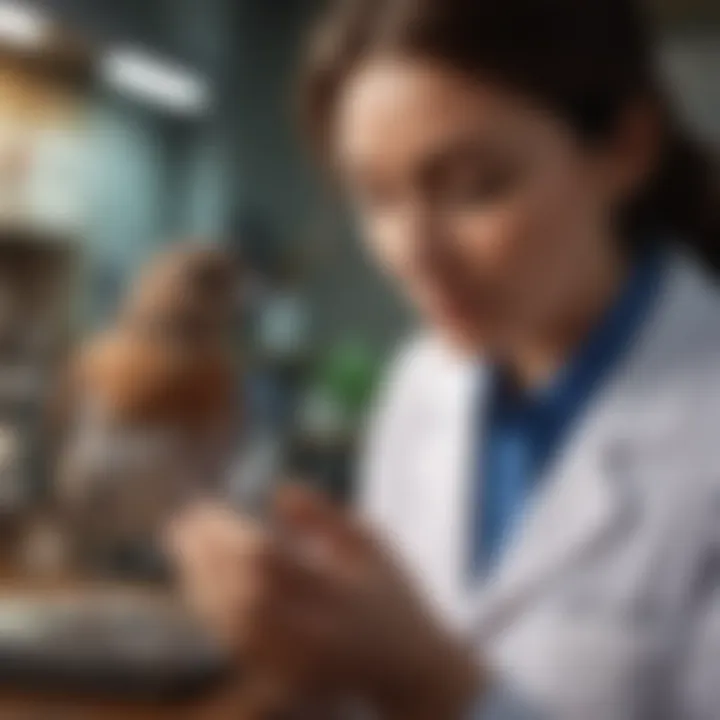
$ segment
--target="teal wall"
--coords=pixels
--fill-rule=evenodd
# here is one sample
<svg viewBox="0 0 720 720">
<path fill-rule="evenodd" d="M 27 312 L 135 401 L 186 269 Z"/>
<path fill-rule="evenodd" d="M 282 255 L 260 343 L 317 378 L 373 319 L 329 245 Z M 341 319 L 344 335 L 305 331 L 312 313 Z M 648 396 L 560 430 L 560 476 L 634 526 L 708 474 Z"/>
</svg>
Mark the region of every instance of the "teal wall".
<svg viewBox="0 0 720 720">
<path fill-rule="evenodd" d="M 87 310 L 86 320 L 92 323 L 102 320 L 110 309 L 113 294 L 104 287 L 109 279 L 117 278 L 121 283 L 165 239 L 169 216 L 170 145 L 164 121 L 116 99 L 100 95 L 92 99 L 85 129 L 87 161 L 87 220 L 83 239 L 86 301 L 82 304 Z"/>
</svg>

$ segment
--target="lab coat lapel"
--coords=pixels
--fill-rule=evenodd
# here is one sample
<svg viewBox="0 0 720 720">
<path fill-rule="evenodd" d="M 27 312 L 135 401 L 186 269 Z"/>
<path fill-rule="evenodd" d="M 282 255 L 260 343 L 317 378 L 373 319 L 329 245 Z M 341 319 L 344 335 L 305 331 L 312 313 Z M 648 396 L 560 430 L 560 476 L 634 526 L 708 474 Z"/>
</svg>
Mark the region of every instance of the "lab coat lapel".
<svg viewBox="0 0 720 720">
<path fill-rule="evenodd" d="M 693 405 L 685 387 L 673 387 L 654 402 L 647 396 L 640 398 L 633 395 L 628 383 L 619 383 L 609 393 L 606 403 L 593 412 L 572 443 L 572 448 L 548 476 L 546 485 L 529 509 L 524 526 L 512 544 L 497 574 L 472 597 L 470 616 L 473 629 L 481 639 L 489 640 L 500 635 L 532 604 L 532 600 L 566 570 L 623 528 L 632 527 L 641 511 L 640 499 L 649 481 L 662 488 L 663 482 L 657 482 L 662 474 L 693 466 L 693 457 L 707 455 L 707 450 L 696 453 L 695 446 L 707 446 L 707 439 L 699 436 L 697 426 L 688 421 L 693 415 Z M 693 380 L 702 386 L 702 376 Z M 635 370 L 642 372 L 643 362 Z"/>
<path fill-rule="evenodd" d="M 522 610 L 530 599 L 570 562 L 613 528 L 620 515 L 621 503 L 611 476 L 611 465 L 621 449 L 602 437 L 600 428 L 594 423 L 576 438 L 572 451 L 560 459 L 547 480 L 547 484 L 531 503 L 519 533 L 511 543 L 506 556 L 497 571 L 473 599 L 473 624 L 480 633 L 492 635 L 498 632 Z"/>
<path fill-rule="evenodd" d="M 558 459 L 542 491 L 531 506 L 495 577 L 478 588 L 473 588 L 471 578 L 471 523 L 475 521 L 477 509 L 477 441 L 482 435 L 482 413 L 478 411 L 484 404 L 489 384 L 488 374 L 472 362 L 450 366 L 434 389 L 438 394 L 432 405 L 434 412 L 426 418 L 415 418 L 424 425 L 423 442 L 413 450 L 417 482 L 408 501 L 408 506 L 422 509 L 422 515 L 413 514 L 417 535 L 414 544 L 427 569 L 432 568 L 433 587 L 443 605 L 455 614 L 464 627 L 469 620 L 476 628 L 494 627 L 523 608 L 534 592 L 577 553 L 612 526 L 620 505 L 608 472 L 617 448 L 606 440 L 602 412 L 595 412 L 572 443 L 568 443 L 569 451 Z"/>
<path fill-rule="evenodd" d="M 475 363 L 452 361 L 438 380 L 434 389 L 438 394 L 432 404 L 433 410 L 425 417 L 415 419 L 423 424 L 422 442 L 411 450 L 414 455 L 416 484 L 407 500 L 409 506 L 418 509 L 413 514 L 413 523 L 416 533 L 415 543 L 424 567 L 432 570 L 432 591 L 450 616 L 462 621 L 462 599 L 459 604 L 458 588 L 466 585 L 471 492 L 471 482 L 477 400 L 485 385 L 484 376 Z"/>
<path fill-rule="evenodd" d="M 445 608 L 456 613 L 463 626 L 469 620 L 494 627 L 500 618 L 521 607 L 548 578 L 577 552 L 612 525 L 619 506 L 605 468 L 614 452 L 612 446 L 603 443 L 602 423 L 593 422 L 570 446 L 572 450 L 558 460 L 544 490 L 533 504 L 496 577 L 476 591 L 471 584 L 471 523 L 475 521 L 477 509 L 477 475 L 475 465 L 478 438 L 482 436 L 482 415 L 477 409 L 483 407 L 488 387 L 488 375 L 472 363 L 452 365 L 437 384 L 433 414 L 417 419 L 424 427 L 423 442 L 413 450 L 416 484 L 408 501 L 409 507 L 422 508 L 422 515 L 413 514 L 417 534 L 413 543 L 428 569 L 432 567 L 433 588 Z M 471 602 L 467 605 L 469 587 Z"/>
</svg>

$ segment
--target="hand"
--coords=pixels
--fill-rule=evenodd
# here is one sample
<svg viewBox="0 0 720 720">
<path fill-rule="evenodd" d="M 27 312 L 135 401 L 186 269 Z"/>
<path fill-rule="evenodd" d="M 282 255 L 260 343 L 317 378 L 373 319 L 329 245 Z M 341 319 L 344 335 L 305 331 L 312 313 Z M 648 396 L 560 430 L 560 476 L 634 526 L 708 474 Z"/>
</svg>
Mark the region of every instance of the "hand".
<svg viewBox="0 0 720 720">
<path fill-rule="evenodd" d="M 369 702 L 385 716 L 417 720 L 460 717 L 479 691 L 480 675 L 469 650 L 433 617 L 396 563 L 365 527 L 314 493 L 290 487 L 277 498 L 275 533 L 222 508 L 197 508 L 176 522 L 171 541 L 187 596 L 234 652 L 256 668 L 263 668 L 298 697 L 355 697 Z"/>
</svg>

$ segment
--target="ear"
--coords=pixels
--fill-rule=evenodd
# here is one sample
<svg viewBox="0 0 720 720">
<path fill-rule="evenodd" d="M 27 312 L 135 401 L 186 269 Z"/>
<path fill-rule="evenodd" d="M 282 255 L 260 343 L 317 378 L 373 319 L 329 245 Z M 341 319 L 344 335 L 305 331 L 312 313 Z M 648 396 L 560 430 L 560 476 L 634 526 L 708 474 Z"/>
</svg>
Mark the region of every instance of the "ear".
<svg viewBox="0 0 720 720">
<path fill-rule="evenodd" d="M 622 205 L 634 196 L 652 181 L 662 161 L 663 141 L 666 130 L 662 116 L 657 104 L 648 99 L 634 101 L 626 107 L 618 119 L 614 132 L 606 149 L 605 175 L 609 200 L 618 205 Z"/>
</svg>

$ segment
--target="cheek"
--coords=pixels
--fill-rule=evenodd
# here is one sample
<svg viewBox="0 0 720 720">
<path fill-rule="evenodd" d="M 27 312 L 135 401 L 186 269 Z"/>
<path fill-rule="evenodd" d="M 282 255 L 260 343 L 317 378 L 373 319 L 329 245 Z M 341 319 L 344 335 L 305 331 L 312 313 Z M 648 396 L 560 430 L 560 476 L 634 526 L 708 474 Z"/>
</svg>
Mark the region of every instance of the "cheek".
<svg viewBox="0 0 720 720">
<path fill-rule="evenodd" d="M 596 210 L 594 206 L 594 191 L 585 172 L 581 168 L 567 167 L 555 172 L 545 180 L 537 183 L 529 191 L 526 200 L 526 216 L 528 220 L 528 228 L 529 244 L 540 254 L 555 261 L 564 257 L 571 259 L 577 256 L 597 223 Z"/>
<path fill-rule="evenodd" d="M 365 248 L 379 269 L 389 276 L 397 278 L 404 278 L 412 273 L 413 259 L 413 239 L 409 235 L 406 227 L 399 213 L 388 213 L 375 216 L 368 216 L 361 218 L 360 226 Z"/>
<path fill-rule="evenodd" d="M 583 244 L 589 228 L 594 224 L 591 194 L 580 172 L 568 170 L 541 176 L 526 184 L 509 199 L 493 208 L 468 214 L 455 221 L 454 235 L 461 239 L 459 243 L 468 267 L 473 267 L 509 299 L 532 294 L 534 303 L 543 292 L 561 283 L 562 277 L 571 272 L 579 256 L 584 250 Z"/>
</svg>

